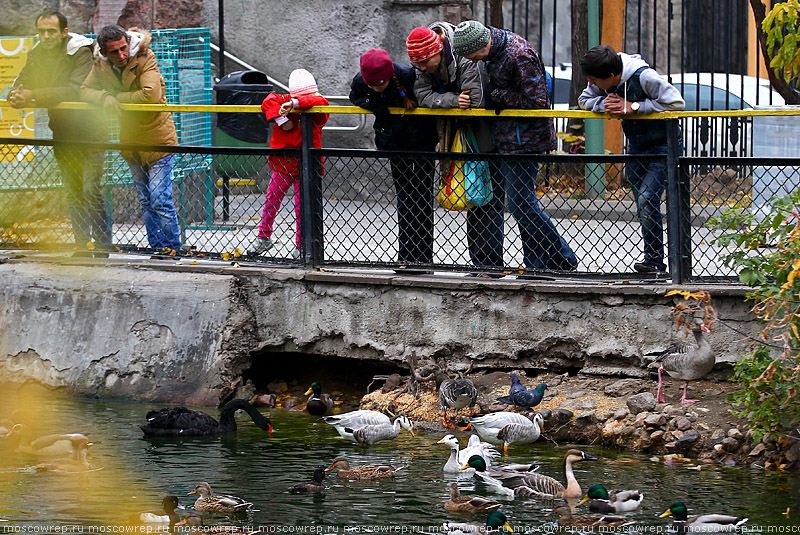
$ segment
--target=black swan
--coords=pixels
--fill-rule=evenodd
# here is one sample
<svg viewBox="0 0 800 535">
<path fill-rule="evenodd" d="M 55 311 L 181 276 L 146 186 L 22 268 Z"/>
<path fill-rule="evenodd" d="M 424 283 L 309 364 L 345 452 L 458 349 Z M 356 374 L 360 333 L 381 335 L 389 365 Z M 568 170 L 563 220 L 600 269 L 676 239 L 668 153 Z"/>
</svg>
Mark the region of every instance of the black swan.
<svg viewBox="0 0 800 535">
<path fill-rule="evenodd" d="M 235 411 L 240 409 L 246 411 L 258 427 L 266 431 L 271 435 L 272 429 L 270 420 L 255 409 L 248 401 L 241 399 L 234 399 L 225 404 L 220 413 L 220 418 L 219 422 L 209 415 L 203 412 L 188 409 L 184 407 L 167 408 L 147 413 L 147 424 L 140 427 L 146 435 L 165 436 L 195 436 L 212 435 L 236 431 L 237 427 L 234 417 Z"/>
</svg>

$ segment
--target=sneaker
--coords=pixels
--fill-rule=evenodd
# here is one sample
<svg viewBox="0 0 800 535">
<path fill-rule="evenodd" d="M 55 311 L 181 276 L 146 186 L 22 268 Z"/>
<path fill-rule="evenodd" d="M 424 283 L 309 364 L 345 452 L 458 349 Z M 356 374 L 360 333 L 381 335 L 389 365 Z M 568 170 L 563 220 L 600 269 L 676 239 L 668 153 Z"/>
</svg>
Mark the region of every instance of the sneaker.
<svg viewBox="0 0 800 535">
<path fill-rule="evenodd" d="M 253 256 L 257 256 L 265 253 L 273 247 L 274 245 L 270 238 L 258 238 L 256 242 L 254 247 L 248 251 L 248 255 Z"/>
<path fill-rule="evenodd" d="M 663 263 L 659 263 L 647 261 L 645 262 L 635 263 L 633 266 L 635 272 L 640 273 L 666 273 L 666 267 Z"/>
<path fill-rule="evenodd" d="M 559 271 L 563 271 L 567 272 L 576 271 L 578 266 L 578 262 L 576 258 L 564 259 L 563 258 L 559 260 L 551 260 L 548 265 L 548 269 Z"/>
</svg>

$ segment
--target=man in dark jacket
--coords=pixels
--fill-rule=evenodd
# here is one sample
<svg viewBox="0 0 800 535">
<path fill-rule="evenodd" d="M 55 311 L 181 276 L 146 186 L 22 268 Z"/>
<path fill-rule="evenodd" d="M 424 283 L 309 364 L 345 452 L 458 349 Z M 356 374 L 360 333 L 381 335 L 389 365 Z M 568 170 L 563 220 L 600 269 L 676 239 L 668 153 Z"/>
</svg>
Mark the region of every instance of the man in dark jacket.
<svg viewBox="0 0 800 535">
<path fill-rule="evenodd" d="M 54 153 L 60 169 L 67 196 L 68 206 L 77 248 L 74 256 L 107 256 L 111 241 L 111 233 L 100 183 L 103 170 L 104 152 L 70 145 L 71 141 L 97 142 L 106 140 L 106 129 L 99 113 L 82 110 L 58 110 L 52 108 L 62 102 L 79 101 L 79 88 L 93 67 L 93 40 L 68 31 L 66 18 L 59 11 L 49 10 L 41 13 L 35 20 L 39 40 L 29 53 L 26 64 L 16 80 L 9 97 L 9 104 L 15 108 L 38 107 L 48 108 L 49 124 L 55 142 Z M 87 243 L 94 242 L 89 248 L 94 249 L 94 253 L 87 249 Z"/>
<path fill-rule="evenodd" d="M 524 109 L 544 109 L 548 107 L 548 95 L 546 75 L 540 55 L 524 38 L 510 31 L 487 27 L 476 21 L 464 21 L 455 28 L 453 39 L 453 52 L 474 62 L 484 61 L 489 79 L 489 86 L 486 92 L 486 107 L 498 110 L 505 108 Z M 501 160 L 498 166 L 503 180 L 510 210 L 518 225 L 522 242 L 525 268 L 570 271 L 577 269 L 578 262 L 574 253 L 539 204 L 535 184 L 539 164 L 516 160 Z M 496 118 L 492 126 L 493 140 L 498 152 L 505 154 L 537 154 L 554 149 L 556 144 L 552 118 L 504 118 Z"/>
</svg>

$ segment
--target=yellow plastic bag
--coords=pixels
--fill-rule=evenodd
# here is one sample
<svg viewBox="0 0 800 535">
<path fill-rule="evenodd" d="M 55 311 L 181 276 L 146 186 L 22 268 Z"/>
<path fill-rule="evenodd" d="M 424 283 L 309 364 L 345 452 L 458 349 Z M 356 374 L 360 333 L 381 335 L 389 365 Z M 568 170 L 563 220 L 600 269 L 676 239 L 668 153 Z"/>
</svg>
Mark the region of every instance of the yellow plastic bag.
<svg viewBox="0 0 800 535">
<path fill-rule="evenodd" d="M 464 161 L 449 161 L 444 163 L 442 175 L 440 179 L 437 200 L 442 207 L 448 210 L 464 210 L 473 207 L 467 200 L 466 195 L 466 188 L 464 170 Z M 465 152 L 466 148 L 463 142 L 461 130 L 457 130 L 455 134 L 450 152 L 459 153 Z"/>
</svg>

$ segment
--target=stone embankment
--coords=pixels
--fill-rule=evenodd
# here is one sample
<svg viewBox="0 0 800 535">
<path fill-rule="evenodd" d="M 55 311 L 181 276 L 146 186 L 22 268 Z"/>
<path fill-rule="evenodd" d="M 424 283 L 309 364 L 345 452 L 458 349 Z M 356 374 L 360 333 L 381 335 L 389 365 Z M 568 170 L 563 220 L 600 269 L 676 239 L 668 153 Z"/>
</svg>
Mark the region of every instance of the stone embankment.
<svg viewBox="0 0 800 535">
<path fill-rule="evenodd" d="M 723 378 L 728 373 L 723 369 L 712 373 L 710 380 L 691 382 L 688 397 L 701 399 L 696 403 L 681 404 L 680 399 L 684 383 L 665 379 L 664 390 L 668 403 L 657 403 L 655 395 L 657 384 L 655 380 L 643 379 L 556 375 L 542 375 L 528 379 L 522 370 L 516 372 L 523 383 L 530 388 L 543 382 L 548 385 L 544 399 L 535 409 L 545 418 L 542 439 L 561 445 L 572 444 L 596 445 L 656 455 L 667 463 L 697 462 L 720 463 L 730 466 L 748 464 L 768 469 L 790 469 L 799 467 L 800 447 L 796 442 L 769 435 L 760 444 L 755 444 L 745 422 L 732 413 L 727 398 L 737 387 Z M 362 398 L 361 408 L 384 409 L 393 401 L 392 410 L 402 412 L 407 409 L 420 425 L 429 429 L 445 431 L 441 424 L 441 411 L 432 383 L 423 383 L 416 397 L 408 393 L 400 394 L 400 388 L 384 393 L 378 390 Z M 510 382 L 508 372 L 495 372 L 471 377 L 479 392 L 479 410 L 486 412 L 510 409 L 497 403 L 495 398 L 507 394 Z M 451 410 L 450 419 L 460 419 Z"/>
</svg>

